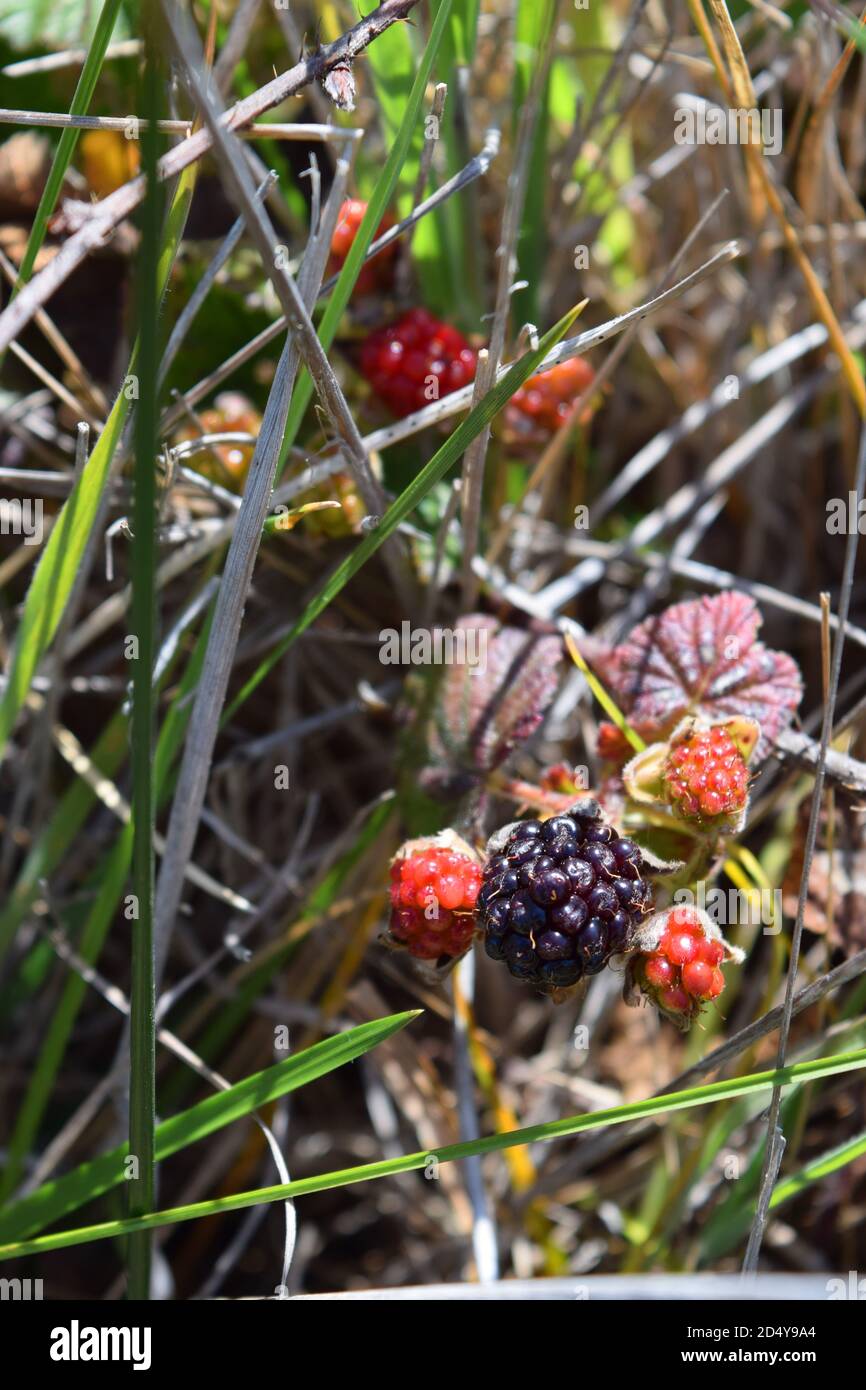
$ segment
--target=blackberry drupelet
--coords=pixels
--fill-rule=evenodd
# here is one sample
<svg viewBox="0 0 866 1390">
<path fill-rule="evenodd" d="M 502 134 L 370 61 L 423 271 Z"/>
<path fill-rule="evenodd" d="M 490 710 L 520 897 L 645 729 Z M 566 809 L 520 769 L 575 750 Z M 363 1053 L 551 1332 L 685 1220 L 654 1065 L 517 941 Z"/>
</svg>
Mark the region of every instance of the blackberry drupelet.
<svg viewBox="0 0 866 1390">
<path fill-rule="evenodd" d="M 611 956 L 628 950 L 636 926 L 651 907 L 652 889 L 641 873 L 645 867 L 639 847 L 603 821 L 595 809 L 575 810 L 543 822 L 529 820 L 515 825 L 501 849 L 487 863 L 477 904 L 478 921 L 484 930 L 487 955 L 505 961 L 511 974 L 551 994 L 603 969 Z"/>
</svg>

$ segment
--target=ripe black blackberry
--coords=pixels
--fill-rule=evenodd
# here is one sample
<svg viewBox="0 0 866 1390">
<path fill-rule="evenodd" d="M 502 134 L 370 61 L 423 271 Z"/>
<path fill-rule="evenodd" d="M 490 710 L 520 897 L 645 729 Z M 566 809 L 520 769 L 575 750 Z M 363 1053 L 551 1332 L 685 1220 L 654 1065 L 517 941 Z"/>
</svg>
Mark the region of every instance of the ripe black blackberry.
<svg viewBox="0 0 866 1390">
<path fill-rule="evenodd" d="M 492 841 L 494 852 L 485 869 L 477 904 L 478 919 L 484 930 L 487 955 L 505 961 L 511 974 L 549 993 L 601 971 L 611 956 L 628 950 L 637 925 L 652 905 L 651 884 L 641 875 L 645 867 L 640 848 L 603 821 L 593 802 L 543 822 L 528 820 L 511 827 L 503 845 L 501 835 Z"/>
</svg>

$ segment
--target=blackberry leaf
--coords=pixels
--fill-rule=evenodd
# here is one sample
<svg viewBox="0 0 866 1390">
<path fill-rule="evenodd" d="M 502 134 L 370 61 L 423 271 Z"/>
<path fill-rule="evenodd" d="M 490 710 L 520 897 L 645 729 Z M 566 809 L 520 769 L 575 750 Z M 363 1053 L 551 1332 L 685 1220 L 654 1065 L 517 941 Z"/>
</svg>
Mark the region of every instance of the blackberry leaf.
<svg viewBox="0 0 866 1390">
<path fill-rule="evenodd" d="M 713 723 L 743 715 L 758 722 L 762 730 L 753 765 L 765 760 L 777 735 L 788 725 L 803 693 L 799 668 L 789 655 L 767 649 L 756 637 L 762 618 L 753 600 L 738 592 L 732 591 L 675 605 L 637 626 L 623 643 L 610 647 L 587 638 L 580 645 L 640 736 L 649 741 L 666 737 L 685 715 L 698 715 Z"/>
</svg>

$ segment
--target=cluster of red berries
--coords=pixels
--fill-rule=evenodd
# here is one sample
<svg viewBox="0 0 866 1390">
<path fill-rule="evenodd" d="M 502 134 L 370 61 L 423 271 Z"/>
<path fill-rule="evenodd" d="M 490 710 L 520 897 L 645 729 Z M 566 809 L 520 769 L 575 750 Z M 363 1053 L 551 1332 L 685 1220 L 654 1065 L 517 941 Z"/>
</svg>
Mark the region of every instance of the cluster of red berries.
<svg viewBox="0 0 866 1390">
<path fill-rule="evenodd" d="M 639 963 L 638 976 L 643 989 L 667 1012 L 676 1016 L 691 1017 L 700 1010 L 702 1004 L 718 997 L 726 984 L 720 967 L 726 951 L 721 940 L 709 938 L 699 914 L 689 907 L 679 907 L 670 912 L 665 929 L 655 950 L 644 955 Z"/>
<path fill-rule="evenodd" d="M 467 385 L 474 379 L 477 355 L 459 330 L 438 320 L 426 310 L 417 308 L 409 311 L 398 320 L 375 331 L 366 339 L 361 352 L 361 371 L 376 393 L 395 415 L 402 418 Z"/>
<path fill-rule="evenodd" d="M 483 934 L 487 956 L 504 962 L 512 976 L 558 998 L 583 978 L 598 973 L 616 956 L 625 961 L 627 1002 L 636 1003 L 641 994 L 685 1030 L 709 1002 L 718 998 L 725 987 L 722 962 L 742 959 L 742 953 L 727 944 L 710 917 L 692 906 L 678 905 L 652 915 L 652 890 L 641 848 L 619 835 L 601 817 L 596 806 L 588 801 L 546 821 L 525 821 L 506 828 L 491 839 L 484 869 L 470 847 L 451 831 L 406 843 L 391 866 L 391 912 L 387 942 L 421 960 L 453 962 L 470 949 L 476 931 Z"/>
<path fill-rule="evenodd" d="M 576 356 L 528 379 L 518 390 L 509 403 L 508 412 L 509 423 L 518 431 L 536 430 L 551 433 L 560 428 L 569 417 L 577 400 L 591 384 L 595 375 L 592 368 L 584 358 Z M 588 409 L 581 417 L 581 423 L 585 422 L 591 413 Z"/>
<path fill-rule="evenodd" d="M 347 199 L 342 205 L 332 238 L 328 274 L 334 274 L 340 270 L 346 259 L 367 209 L 367 203 L 357 199 Z M 355 292 L 361 295 L 369 294 L 390 284 L 398 245 L 395 241 L 362 266 L 355 284 Z M 393 219 L 387 215 L 380 222 L 375 238 L 382 235 L 394 225 Z"/>
<path fill-rule="evenodd" d="M 474 932 L 474 911 L 482 880 L 481 866 L 468 855 L 448 848 L 428 846 L 397 859 L 392 866 L 390 891 L 392 906 L 390 929 L 392 938 L 416 958 L 434 960 L 443 956 L 458 957 L 468 949 Z"/>
<path fill-rule="evenodd" d="M 744 760 L 731 734 L 724 727 L 716 726 L 706 731 L 693 734 L 672 747 L 665 766 L 664 780 L 669 799 L 675 811 L 684 817 L 706 820 L 738 812 L 745 806 L 748 788 L 748 771 Z"/>
<path fill-rule="evenodd" d="M 409 310 L 398 321 L 374 331 L 363 344 L 360 369 L 377 394 L 395 415 L 401 418 L 469 384 L 475 376 L 478 355 L 458 329 L 440 321 L 423 308 Z M 575 402 L 595 379 L 592 367 L 582 358 L 574 358 L 529 378 L 509 402 L 507 416 L 511 428 L 526 439 L 552 433 L 569 418 Z M 349 198 L 343 203 L 332 239 L 329 273 L 337 272 L 344 263 L 367 209 L 367 202 Z M 359 295 L 369 294 L 390 284 L 398 245 L 394 242 L 362 267 L 355 285 Z M 377 237 L 395 224 L 387 215 L 379 225 Z M 581 417 L 582 424 L 591 416 L 589 408 Z"/>
</svg>

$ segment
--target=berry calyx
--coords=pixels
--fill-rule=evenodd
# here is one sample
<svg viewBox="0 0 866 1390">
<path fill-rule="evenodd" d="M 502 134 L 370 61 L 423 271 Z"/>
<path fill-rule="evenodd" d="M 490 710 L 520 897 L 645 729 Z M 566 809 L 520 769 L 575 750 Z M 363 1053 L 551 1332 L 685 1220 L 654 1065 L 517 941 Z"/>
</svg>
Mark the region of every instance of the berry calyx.
<svg viewBox="0 0 866 1390">
<path fill-rule="evenodd" d="M 491 958 L 504 961 L 511 974 L 550 995 L 575 984 L 583 977 L 599 973 L 613 956 L 629 951 L 635 929 L 651 906 L 651 885 L 642 875 L 644 865 L 640 849 L 602 820 L 595 805 L 585 803 L 547 821 L 529 820 L 515 825 L 488 861 L 478 899 L 478 919 L 485 932 L 485 950 Z M 501 837 L 494 837 L 493 849 Z"/>
<path fill-rule="evenodd" d="M 681 817 L 704 822 L 737 815 L 745 809 L 748 792 L 748 770 L 736 743 L 726 728 L 718 725 L 706 730 L 692 733 L 672 744 L 664 769 L 664 786 L 672 808 Z"/>
<path fill-rule="evenodd" d="M 508 422 L 519 433 L 553 433 L 569 419 L 576 401 L 593 382 L 596 373 L 584 358 L 575 357 L 529 378 L 511 399 L 508 409 Z M 581 414 L 580 423 L 584 424 L 591 418 L 592 410 L 588 406 Z"/>
<path fill-rule="evenodd" d="M 331 253 L 328 264 L 328 275 L 338 272 L 344 264 L 367 209 L 367 202 L 357 199 L 347 199 L 342 204 L 331 242 Z M 362 266 L 354 287 L 356 293 L 364 296 L 388 285 L 392 277 L 397 245 L 395 241 Z M 379 224 L 374 240 L 394 225 L 393 219 L 387 214 Z"/>
<path fill-rule="evenodd" d="M 409 311 L 394 323 L 374 331 L 363 344 L 360 362 L 361 371 L 376 393 L 396 416 L 404 417 L 469 384 L 475 377 L 477 354 L 459 330 L 438 320 L 421 307 Z"/>
<path fill-rule="evenodd" d="M 415 958 L 430 960 L 461 956 L 470 946 L 475 928 L 474 911 L 482 880 L 481 868 L 468 846 L 448 831 L 437 840 L 410 841 L 392 863 L 390 893 L 392 908 L 389 926 L 390 944 L 405 948 Z"/>
</svg>

